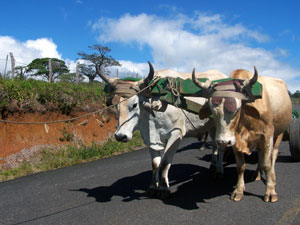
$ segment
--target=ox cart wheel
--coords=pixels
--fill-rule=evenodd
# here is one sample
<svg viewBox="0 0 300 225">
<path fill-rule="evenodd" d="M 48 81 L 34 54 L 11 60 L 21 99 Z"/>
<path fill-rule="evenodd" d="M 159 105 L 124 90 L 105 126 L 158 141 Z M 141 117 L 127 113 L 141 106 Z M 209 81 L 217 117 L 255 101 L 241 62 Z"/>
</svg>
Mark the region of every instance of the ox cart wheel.
<svg viewBox="0 0 300 225">
<path fill-rule="evenodd" d="M 300 119 L 294 117 L 291 122 L 289 130 L 289 138 L 291 157 L 292 155 L 293 160 L 298 161 L 300 161 L 300 124 Z"/>
</svg>

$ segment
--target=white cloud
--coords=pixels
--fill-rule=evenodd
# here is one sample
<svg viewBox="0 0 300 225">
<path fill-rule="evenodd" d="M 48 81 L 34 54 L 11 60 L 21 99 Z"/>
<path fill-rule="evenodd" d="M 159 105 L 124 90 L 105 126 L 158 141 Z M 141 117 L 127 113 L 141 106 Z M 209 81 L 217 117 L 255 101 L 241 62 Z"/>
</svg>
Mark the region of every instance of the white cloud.
<svg viewBox="0 0 300 225">
<path fill-rule="evenodd" d="M 41 38 L 34 40 L 28 40 L 24 42 L 19 41 L 12 37 L 8 36 L 0 36 L 0 72 L 3 73 L 5 65 L 5 60 L 7 55 L 11 52 L 13 53 L 16 62 L 16 66 L 22 65 L 26 65 L 36 58 L 53 57 L 61 59 L 61 54 L 57 50 L 57 46 L 51 39 L 45 38 Z M 8 64 L 8 70 L 10 70 L 10 64 Z"/>
<path fill-rule="evenodd" d="M 40 58 L 47 58 L 45 57 L 62 59 L 62 54 L 57 51 L 57 46 L 52 39 L 46 38 L 39 38 L 35 40 L 28 40 L 24 42 L 19 41 L 12 37 L 8 36 L 0 36 L 0 72 L 3 73 L 5 69 L 6 57 L 9 53 L 9 52 L 13 52 L 16 63 L 16 66 L 25 66 L 29 64 L 33 59 Z M 76 71 L 76 62 L 70 59 L 66 59 L 65 61 L 71 73 Z M 10 71 L 10 58 L 8 56 L 7 70 L 5 71 Z"/>
<path fill-rule="evenodd" d="M 130 61 L 123 60 L 119 60 L 121 67 L 114 67 L 116 66 L 109 68 L 109 72 L 110 71 L 112 77 L 114 77 L 118 74 L 119 77 L 127 77 L 129 76 L 134 77 L 138 76 L 140 78 L 144 78 L 149 72 L 149 67 L 148 63 L 137 63 Z"/>
<path fill-rule="evenodd" d="M 300 76 L 300 71 L 281 61 L 275 56 L 279 53 L 274 50 L 274 53 L 265 49 L 256 47 L 251 47 L 250 43 L 256 43 L 261 44 L 270 40 L 269 35 L 262 34 L 256 30 L 250 29 L 240 24 L 226 24 L 221 15 L 211 15 L 196 13 L 190 17 L 180 14 L 170 19 L 161 18 L 153 15 L 142 14 L 134 16 L 127 14 L 117 19 L 102 18 L 92 25 L 92 28 L 100 33 L 98 40 L 103 43 L 108 42 L 118 42 L 136 45 L 141 48 L 145 45 L 150 46 L 154 61 L 155 69 L 168 68 L 188 72 L 192 71 L 192 67 L 196 67 L 197 71 L 202 71 L 210 69 L 217 69 L 229 75 L 233 69 L 244 68 L 252 71 L 255 64 L 258 69 L 258 73 L 280 78 L 286 81 L 290 90 L 294 91 L 298 89 L 300 81 L 295 81 L 295 77 Z M 284 56 L 284 49 L 281 49 L 281 56 Z M 136 67 L 133 69 L 137 70 L 140 68 Z M 147 68 L 145 63 L 143 68 Z M 131 63 L 127 62 L 128 67 Z"/>
<path fill-rule="evenodd" d="M 70 71 L 72 73 L 76 72 L 76 66 L 77 60 L 76 62 L 70 59 L 66 59 L 65 62 L 66 65 Z"/>
<path fill-rule="evenodd" d="M 24 43 L 25 46 L 29 49 L 34 49 L 38 51 L 40 53 L 41 57 L 50 57 L 57 58 L 61 59 L 61 53 L 60 55 L 57 51 L 57 46 L 51 39 L 43 38 L 39 38 L 41 39 L 33 40 L 29 40 Z"/>
</svg>

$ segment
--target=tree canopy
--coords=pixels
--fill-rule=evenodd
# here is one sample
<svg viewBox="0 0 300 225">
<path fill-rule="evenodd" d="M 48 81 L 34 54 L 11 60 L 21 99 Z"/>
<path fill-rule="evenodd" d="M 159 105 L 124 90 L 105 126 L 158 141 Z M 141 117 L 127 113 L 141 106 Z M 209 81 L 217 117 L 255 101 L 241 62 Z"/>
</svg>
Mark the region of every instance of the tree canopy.
<svg viewBox="0 0 300 225">
<path fill-rule="evenodd" d="M 41 76 L 47 79 L 48 81 L 53 82 L 60 76 L 65 73 L 69 73 L 69 71 L 64 61 L 56 58 L 51 58 L 52 75 L 52 77 L 50 77 L 49 64 L 49 60 L 50 58 L 38 58 L 33 60 L 30 64 L 28 64 L 26 71 L 27 73 L 31 73 L 31 76 Z"/>
<path fill-rule="evenodd" d="M 25 79 L 25 76 L 26 66 L 17 66 L 16 68 L 15 66 L 16 78 L 21 79 Z"/>
<path fill-rule="evenodd" d="M 60 75 L 58 79 L 61 82 L 67 82 L 72 83 L 83 82 L 84 80 L 84 78 L 80 73 L 78 78 L 76 74 L 76 73 L 65 73 L 61 75 Z"/>
<path fill-rule="evenodd" d="M 84 52 L 80 52 L 76 53 L 81 57 L 81 59 L 88 61 L 92 64 L 93 68 L 89 66 L 82 67 L 85 72 L 89 71 L 87 72 L 89 73 L 83 73 L 83 75 L 88 77 L 90 82 L 93 82 L 97 74 L 94 69 L 95 65 L 99 65 L 101 69 L 105 71 L 105 68 L 112 66 L 121 66 L 121 64 L 111 56 L 107 54 L 112 51 L 111 50 L 111 49 L 107 47 L 103 46 L 99 44 L 95 44 L 92 46 L 88 46 L 88 48 L 94 51 L 92 54 L 88 54 Z M 94 73 L 91 72 L 92 68 L 94 72 Z"/>
<path fill-rule="evenodd" d="M 300 98 L 300 91 L 298 90 L 291 96 L 294 98 Z"/>
<path fill-rule="evenodd" d="M 96 77 L 97 75 L 96 71 L 95 70 L 95 65 L 91 64 L 90 65 L 84 64 L 79 64 L 79 73 L 84 76 L 88 77 L 89 81 L 89 83 L 92 83 Z"/>
</svg>

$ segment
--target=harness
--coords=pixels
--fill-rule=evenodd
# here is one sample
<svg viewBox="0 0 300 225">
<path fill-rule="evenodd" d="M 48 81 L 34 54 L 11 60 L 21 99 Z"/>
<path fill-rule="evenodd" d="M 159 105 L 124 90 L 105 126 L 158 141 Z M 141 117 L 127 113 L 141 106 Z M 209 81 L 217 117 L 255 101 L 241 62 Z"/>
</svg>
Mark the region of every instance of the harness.
<svg viewBox="0 0 300 225">
<path fill-rule="evenodd" d="M 115 86 L 113 87 L 110 85 L 106 83 L 104 90 L 104 91 L 108 93 L 113 92 L 115 96 L 116 95 L 121 96 L 119 97 L 129 98 L 136 94 L 136 93 L 140 91 L 140 88 L 137 86 L 133 84 L 134 80 L 124 79 L 119 79 L 115 81 Z"/>
<path fill-rule="evenodd" d="M 194 97 L 213 98 L 213 100 L 216 104 L 221 101 L 225 97 L 225 103 L 228 107 L 229 111 L 233 110 L 234 106 L 231 100 L 226 99 L 233 98 L 237 98 L 248 102 L 252 102 L 257 99 L 262 97 L 262 85 L 258 82 L 252 85 L 251 89 L 247 89 L 244 84 L 244 80 L 238 79 L 229 78 L 211 81 L 206 78 L 198 78 L 198 80 L 204 83 L 207 88 L 203 89 L 199 87 L 190 79 L 184 79 L 178 78 L 163 78 L 158 81 L 152 88 L 151 93 L 152 96 L 159 96 L 160 100 L 168 103 L 196 114 L 198 114 L 202 107 L 202 105 L 195 103 L 183 97 Z"/>
<path fill-rule="evenodd" d="M 207 92 L 206 95 L 211 98 L 212 104 L 216 105 L 220 105 L 223 101 L 224 98 L 224 106 L 227 111 L 233 113 L 235 112 L 237 108 L 237 104 L 234 98 L 240 99 L 247 102 L 252 102 L 256 100 L 258 98 L 260 98 L 260 96 L 255 96 L 250 90 L 250 92 L 244 88 L 244 80 L 234 79 L 214 84 Z"/>
</svg>

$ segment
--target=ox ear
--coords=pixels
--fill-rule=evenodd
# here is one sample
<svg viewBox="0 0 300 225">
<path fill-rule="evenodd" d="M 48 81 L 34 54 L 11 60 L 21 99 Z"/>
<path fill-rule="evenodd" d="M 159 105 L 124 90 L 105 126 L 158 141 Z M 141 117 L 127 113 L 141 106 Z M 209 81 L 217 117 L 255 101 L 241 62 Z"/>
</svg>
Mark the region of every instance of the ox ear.
<svg viewBox="0 0 300 225">
<path fill-rule="evenodd" d="M 244 110 L 245 114 L 246 114 L 256 119 L 260 119 L 261 117 L 260 113 L 253 105 L 249 104 L 245 104 L 243 108 L 244 108 Z"/>
<path fill-rule="evenodd" d="M 199 118 L 202 120 L 208 118 L 209 118 L 209 117 L 212 113 L 209 107 L 209 105 L 207 101 L 200 110 L 199 113 Z"/>
</svg>

